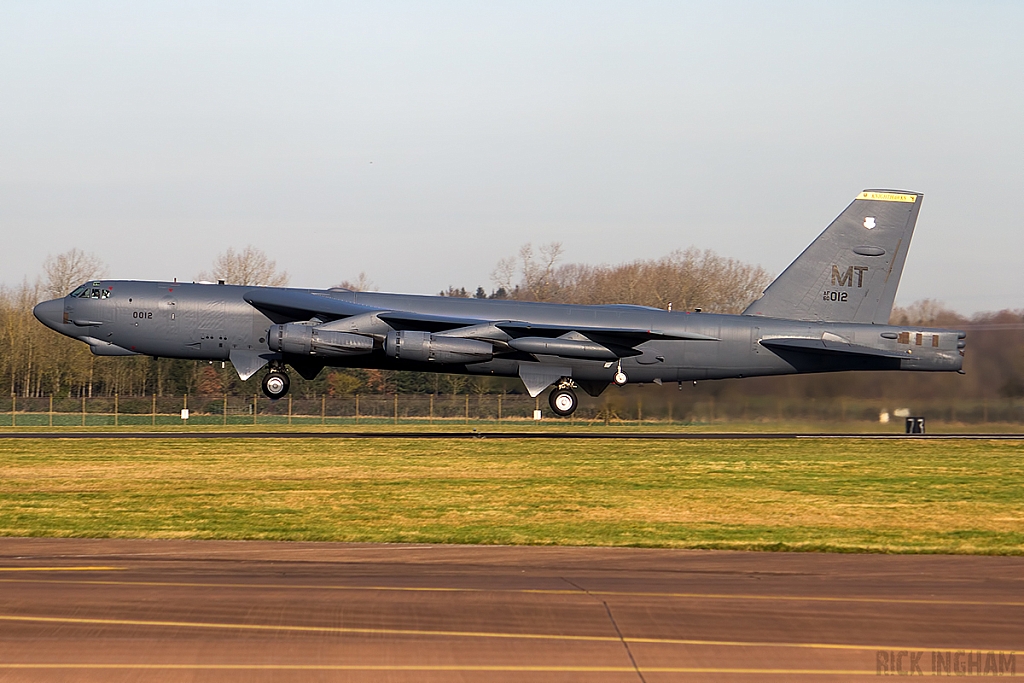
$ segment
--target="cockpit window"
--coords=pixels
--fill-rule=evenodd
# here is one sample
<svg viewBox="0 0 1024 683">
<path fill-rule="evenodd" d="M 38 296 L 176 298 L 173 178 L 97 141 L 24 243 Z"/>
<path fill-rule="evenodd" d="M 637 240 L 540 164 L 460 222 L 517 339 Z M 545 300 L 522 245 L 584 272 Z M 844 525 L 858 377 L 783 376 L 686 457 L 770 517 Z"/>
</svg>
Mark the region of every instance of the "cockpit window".
<svg viewBox="0 0 1024 683">
<path fill-rule="evenodd" d="M 110 290 L 95 286 L 91 287 L 87 286 L 82 286 L 73 291 L 71 295 L 73 297 L 87 299 L 105 299 L 109 298 L 111 294 Z"/>
</svg>

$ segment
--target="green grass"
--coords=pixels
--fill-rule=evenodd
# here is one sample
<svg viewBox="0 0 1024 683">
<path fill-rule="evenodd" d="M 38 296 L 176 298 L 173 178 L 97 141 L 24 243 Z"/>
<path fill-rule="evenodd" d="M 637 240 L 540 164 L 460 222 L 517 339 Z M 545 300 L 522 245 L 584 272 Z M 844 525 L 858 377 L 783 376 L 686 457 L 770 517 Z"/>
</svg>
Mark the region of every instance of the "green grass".
<svg viewBox="0 0 1024 683">
<path fill-rule="evenodd" d="M 1024 441 L 867 441 L 851 440 L 650 442 L 618 441 L 358 440 L 0 440 L 0 535 L 13 536 L 262 539 L 515 544 L 612 545 L 859 552 L 1024 554 Z"/>
<path fill-rule="evenodd" d="M 0 438 L 6 433 L 35 432 L 217 432 L 221 431 L 242 432 L 423 432 L 596 432 L 791 433 L 903 434 L 904 428 L 902 418 L 883 425 L 876 421 L 782 420 L 719 420 L 708 422 L 613 420 L 606 425 L 603 421 L 546 417 L 540 421 L 519 418 L 498 420 L 450 418 L 403 418 L 396 424 L 393 418 L 364 417 L 357 421 L 350 418 L 329 418 L 322 425 L 319 417 L 295 417 L 289 425 L 287 416 L 260 416 L 258 424 L 254 425 L 251 418 L 230 418 L 225 426 L 218 416 L 198 416 L 184 423 L 176 416 L 159 416 L 155 425 L 151 425 L 149 416 L 123 416 L 115 427 L 112 415 L 90 415 L 86 424 L 57 415 L 51 427 L 45 414 L 19 415 L 16 428 L 0 423 Z M 935 434 L 977 434 L 1024 433 L 1024 424 L 1009 422 L 968 423 L 928 420 L 928 432 Z"/>
</svg>

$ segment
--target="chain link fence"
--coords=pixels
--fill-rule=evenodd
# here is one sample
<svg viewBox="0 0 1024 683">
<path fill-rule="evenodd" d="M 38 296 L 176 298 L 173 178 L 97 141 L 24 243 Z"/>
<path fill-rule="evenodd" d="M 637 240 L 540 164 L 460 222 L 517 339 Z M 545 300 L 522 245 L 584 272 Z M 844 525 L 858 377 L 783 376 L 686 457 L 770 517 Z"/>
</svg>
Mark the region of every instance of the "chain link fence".
<svg viewBox="0 0 1024 683">
<path fill-rule="evenodd" d="M 537 398 L 516 394 L 444 395 L 400 394 L 332 397 L 289 397 L 274 402 L 262 396 L 122 396 L 83 398 L 41 397 L 7 397 L 0 400 L 0 426 L 37 427 L 149 426 L 166 425 L 290 425 L 459 424 L 532 421 L 538 408 L 546 419 L 554 417 L 548 407 L 546 393 Z M 668 399 L 665 394 L 651 395 L 610 391 L 596 399 L 584 396 L 570 422 L 615 424 L 630 423 L 694 424 L 741 422 L 878 422 L 883 412 L 898 422 L 904 414 L 924 415 L 934 422 L 973 424 L 995 423 L 1024 424 L 1024 400 L 1011 398 L 968 400 L 942 399 L 899 401 L 836 398 L 822 399 L 798 399 L 762 397 L 722 400 L 705 397 Z"/>
</svg>

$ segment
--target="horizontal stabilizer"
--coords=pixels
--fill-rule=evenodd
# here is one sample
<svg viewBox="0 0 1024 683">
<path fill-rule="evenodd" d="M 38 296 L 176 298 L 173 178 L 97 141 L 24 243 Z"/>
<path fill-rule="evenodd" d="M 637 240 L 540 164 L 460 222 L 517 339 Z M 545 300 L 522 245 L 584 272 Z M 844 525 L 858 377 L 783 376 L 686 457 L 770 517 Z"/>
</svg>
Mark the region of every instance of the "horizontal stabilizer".
<svg viewBox="0 0 1024 683">
<path fill-rule="evenodd" d="M 820 338 L 770 338 L 761 340 L 759 344 L 770 349 L 789 350 L 820 354 L 837 354 L 878 357 L 897 358 L 906 358 L 905 354 L 899 351 L 879 349 L 851 343 L 840 338 L 830 339 L 824 336 Z"/>
</svg>

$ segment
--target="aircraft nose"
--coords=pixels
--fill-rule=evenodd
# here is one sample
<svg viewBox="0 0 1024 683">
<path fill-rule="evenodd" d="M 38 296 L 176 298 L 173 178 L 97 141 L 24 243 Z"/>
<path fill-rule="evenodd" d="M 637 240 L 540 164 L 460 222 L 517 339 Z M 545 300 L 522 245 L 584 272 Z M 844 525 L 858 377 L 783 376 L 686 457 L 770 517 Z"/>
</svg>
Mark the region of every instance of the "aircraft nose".
<svg viewBox="0 0 1024 683">
<path fill-rule="evenodd" d="M 64 310 L 63 299 L 56 299 L 42 302 L 36 305 L 33 310 L 33 314 L 41 323 L 54 330 L 58 331 L 63 321 L 63 314 Z"/>
</svg>

